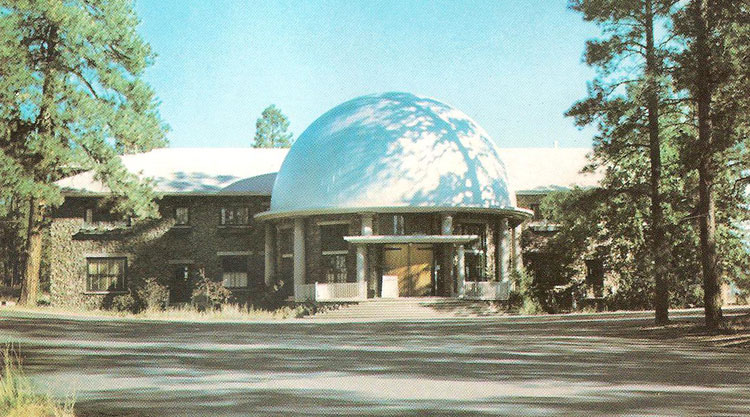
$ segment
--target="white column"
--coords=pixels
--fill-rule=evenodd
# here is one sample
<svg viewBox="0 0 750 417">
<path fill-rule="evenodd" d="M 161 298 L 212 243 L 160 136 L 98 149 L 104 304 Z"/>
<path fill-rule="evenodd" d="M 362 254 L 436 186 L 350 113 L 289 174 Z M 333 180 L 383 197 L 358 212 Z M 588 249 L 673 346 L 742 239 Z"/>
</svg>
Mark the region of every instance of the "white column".
<svg viewBox="0 0 750 417">
<path fill-rule="evenodd" d="M 294 257 L 293 269 L 294 283 L 295 287 L 301 285 L 305 284 L 305 251 L 304 228 L 304 218 L 295 218 L 294 223 L 293 247 Z"/>
<path fill-rule="evenodd" d="M 364 214 L 363 216 L 362 214 L 361 225 L 361 235 L 364 236 L 369 236 L 373 234 L 373 215 L 371 214 Z"/>
<path fill-rule="evenodd" d="M 362 244 L 358 244 L 356 250 L 356 278 L 357 282 L 364 282 L 366 279 L 366 247 Z"/>
<path fill-rule="evenodd" d="M 366 263 L 367 253 L 367 248 L 365 244 L 360 244 L 357 246 L 356 259 L 356 278 L 359 283 L 366 281 L 366 275 L 367 267 Z M 372 235 L 372 228 L 373 220 L 372 215 L 366 214 L 362 215 L 361 224 L 361 235 L 364 236 Z"/>
<path fill-rule="evenodd" d="M 453 233 L 453 219 L 452 215 L 448 214 L 443 214 L 441 220 L 441 234 L 444 235 L 452 235 Z"/>
<path fill-rule="evenodd" d="M 514 271 L 519 272 L 523 267 L 522 248 L 521 241 L 522 229 L 522 225 L 520 224 L 513 229 L 512 237 L 513 245 L 513 259 L 512 263 Z"/>
<path fill-rule="evenodd" d="M 443 294 L 455 295 L 453 288 L 454 288 L 453 263 L 453 244 L 447 244 L 443 246 L 443 254 L 440 267 L 441 268 L 440 272 L 443 285 L 444 286 L 438 290 Z M 441 235 L 453 235 L 453 218 L 452 214 L 441 214 Z"/>
<path fill-rule="evenodd" d="M 457 250 L 457 255 L 458 259 L 457 266 L 457 270 L 458 287 L 459 297 L 463 297 L 465 290 L 465 255 L 464 244 L 459 244 Z"/>
<path fill-rule="evenodd" d="M 266 286 L 272 285 L 275 273 L 274 262 L 275 258 L 274 254 L 275 254 L 273 238 L 274 238 L 273 231 L 274 228 L 272 224 L 266 222 L 265 227 L 265 243 L 264 252 L 265 260 L 264 279 Z"/>
<path fill-rule="evenodd" d="M 510 279 L 509 274 L 510 254 L 511 248 L 509 244 L 510 237 L 509 234 L 508 218 L 503 218 L 498 222 L 497 251 L 497 258 L 498 279 L 501 281 L 506 282 Z"/>
</svg>

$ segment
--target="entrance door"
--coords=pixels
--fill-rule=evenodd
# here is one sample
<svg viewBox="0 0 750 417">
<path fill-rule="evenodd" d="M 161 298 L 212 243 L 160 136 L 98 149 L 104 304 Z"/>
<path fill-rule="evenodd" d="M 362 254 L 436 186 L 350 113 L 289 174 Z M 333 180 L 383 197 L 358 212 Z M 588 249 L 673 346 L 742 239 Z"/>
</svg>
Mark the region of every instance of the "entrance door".
<svg viewBox="0 0 750 417">
<path fill-rule="evenodd" d="M 190 265 L 182 264 L 173 266 L 172 276 L 169 285 L 169 303 L 183 303 L 190 302 L 192 292 L 192 288 L 190 280 Z"/>
<path fill-rule="evenodd" d="M 433 249 L 431 245 L 400 244 L 402 245 L 389 245 L 384 247 L 383 266 L 383 275 L 393 275 L 398 276 L 399 296 L 403 297 L 414 296 L 427 296 L 431 295 L 432 289 L 432 279 Z"/>
</svg>

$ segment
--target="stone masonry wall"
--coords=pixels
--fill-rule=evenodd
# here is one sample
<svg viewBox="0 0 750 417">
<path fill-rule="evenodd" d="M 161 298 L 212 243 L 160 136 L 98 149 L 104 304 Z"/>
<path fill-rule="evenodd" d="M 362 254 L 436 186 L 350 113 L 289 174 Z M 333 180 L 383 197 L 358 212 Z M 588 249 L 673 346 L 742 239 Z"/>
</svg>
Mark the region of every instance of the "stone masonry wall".
<svg viewBox="0 0 750 417">
<path fill-rule="evenodd" d="M 220 209 L 226 206 L 247 206 L 251 215 L 267 210 L 270 198 L 265 196 L 253 197 L 223 196 L 171 196 L 159 200 L 161 219 L 134 222 L 130 227 L 113 228 L 113 222 L 98 222 L 92 225 L 84 225 L 83 215 L 86 208 L 93 208 L 99 212 L 94 214 L 94 220 L 109 219 L 98 206 L 98 199 L 85 197 L 69 197 L 54 214 L 50 227 L 50 236 L 45 244 L 50 257 L 50 289 L 53 303 L 59 305 L 80 305 L 97 308 L 108 295 L 86 293 L 86 256 L 123 255 L 128 258 L 126 280 L 130 288 L 148 278 L 155 278 L 166 285 L 173 273 L 174 266 L 169 261 L 192 260 L 194 267 L 203 267 L 207 276 L 217 280 L 221 279 L 221 259 L 218 252 L 250 252 L 248 270 L 249 288 L 263 280 L 263 271 L 257 271 L 257 265 L 262 265 L 264 245 L 264 232 L 262 224 L 257 224 L 252 218 L 247 226 L 220 226 Z M 174 227 L 174 210 L 177 206 L 190 208 L 190 226 Z"/>
</svg>

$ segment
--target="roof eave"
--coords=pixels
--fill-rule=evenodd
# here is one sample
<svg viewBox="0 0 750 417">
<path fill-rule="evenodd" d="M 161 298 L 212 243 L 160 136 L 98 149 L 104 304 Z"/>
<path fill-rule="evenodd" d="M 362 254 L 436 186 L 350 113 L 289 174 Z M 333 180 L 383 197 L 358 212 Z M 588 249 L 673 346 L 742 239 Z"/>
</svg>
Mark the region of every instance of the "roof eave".
<svg viewBox="0 0 750 417">
<path fill-rule="evenodd" d="M 528 209 L 513 207 L 504 207 L 500 208 L 486 207 L 473 207 L 469 206 L 463 207 L 448 206 L 444 207 L 430 206 L 382 206 L 378 207 L 364 207 L 324 208 L 283 211 L 268 211 L 256 214 L 254 217 L 260 221 L 275 220 L 287 218 L 294 218 L 318 215 L 353 214 L 401 213 L 465 213 L 488 214 L 504 215 L 518 220 L 523 221 L 533 216 L 533 211 Z"/>
</svg>

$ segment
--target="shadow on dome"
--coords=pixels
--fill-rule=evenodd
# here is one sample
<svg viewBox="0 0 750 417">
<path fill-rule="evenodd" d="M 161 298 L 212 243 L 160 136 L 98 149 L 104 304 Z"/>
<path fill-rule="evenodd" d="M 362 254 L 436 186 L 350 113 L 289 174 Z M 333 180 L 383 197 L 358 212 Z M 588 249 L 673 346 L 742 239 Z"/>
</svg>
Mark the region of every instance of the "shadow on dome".
<svg viewBox="0 0 750 417">
<path fill-rule="evenodd" d="M 292 176 L 280 175 L 276 185 L 285 193 L 278 196 L 274 190 L 275 209 L 314 209 L 324 207 L 429 206 L 507 207 L 515 205 L 514 197 L 508 188 L 505 168 L 489 136 L 463 113 L 435 100 L 404 93 L 389 93 L 357 98 L 336 107 L 319 118 L 303 133 L 283 164 L 299 172 Z"/>
</svg>

